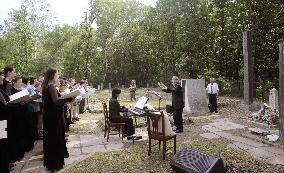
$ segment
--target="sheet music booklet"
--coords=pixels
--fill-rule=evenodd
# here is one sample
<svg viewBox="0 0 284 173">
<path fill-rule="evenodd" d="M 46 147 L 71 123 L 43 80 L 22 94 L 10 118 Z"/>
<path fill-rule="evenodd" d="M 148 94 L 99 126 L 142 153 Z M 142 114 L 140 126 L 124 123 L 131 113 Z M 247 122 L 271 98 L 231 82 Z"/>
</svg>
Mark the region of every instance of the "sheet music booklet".
<svg viewBox="0 0 284 173">
<path fill-rule="evenodd" d="M 72 91 L 68 94 L 65 95 L 61 97 L 58 98 L 60 99 L 65 99 L 79 96 L 81 93 L 78 89 L 73 91 Z"/>
<path fill-rule="evenodd" d="M 135 106 L 135 108 L 143 109 L 148 100 L 148 98 L 144 96 L 143 96 L 139 98 L 138 99 L 138 100 Z"/>
<path fill-rule="evenodd" d="M 27 89 L 23 89 L 23 90 L 14 94 L 10 96 L 9 95 L 10 101 L 9 103 L 14 103 L 12 104 L 16 103 L 20 103 L 29 101 L 31 98 Z"/>
</svg>

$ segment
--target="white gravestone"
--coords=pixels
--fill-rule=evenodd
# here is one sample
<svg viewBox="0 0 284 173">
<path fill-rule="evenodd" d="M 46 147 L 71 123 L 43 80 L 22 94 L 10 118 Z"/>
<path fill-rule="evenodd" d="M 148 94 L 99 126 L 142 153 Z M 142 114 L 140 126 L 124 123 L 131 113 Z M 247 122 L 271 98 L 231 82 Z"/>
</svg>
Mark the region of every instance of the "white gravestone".
<svg viewBox="0 0 284 173">
<path fill-rule="evenodd" d="M 7 120 L 2 120 L 4 121 L 0 121 L 0 139 L 8 138 L 7 137 Z"/>
<path fill-rule="evenodd" d="M 104 88 L 104 86 L 102 82 L 101 84 L 101 90 L 105 89 Z"/>
<path fill-rule="evenodd" d="M 109 89 L 111 89 L 111 83 L 109 83 Z"/>
<path fill-rule="evenodd" d="M 184 86 L 184 104 L 185 102 L 184 112 L 186 112 L 190 113 L 194 115 L 203 115 L 207 113 L 208 113 L 208 106 L 206 97 L 205 80 L 203 79 L 185 79 L 187 80 L 182 80 L 182 86 Z"/>
<path fill-rule="evenodd" d="M 273 107 L 273 109 L 278 109 L 278 91 L 274 88 L 270 90 L 269 101 L 269 105 Z"/>
<path fill-rule="evenodd" d="M 100 90 L 100 85 L 98 85 L 97 90 Z"/>
</svg>

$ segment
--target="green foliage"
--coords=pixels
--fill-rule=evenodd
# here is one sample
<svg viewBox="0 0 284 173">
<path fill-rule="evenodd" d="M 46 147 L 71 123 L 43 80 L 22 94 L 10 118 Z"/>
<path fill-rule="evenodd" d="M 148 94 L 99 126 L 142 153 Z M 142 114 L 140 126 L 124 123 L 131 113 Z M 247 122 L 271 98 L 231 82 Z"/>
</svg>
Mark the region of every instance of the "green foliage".
<svg viewBox="0 0 284 173">
<path fill-rule="evenodd" d="M 0 47 L 0 66 L 13 65 L 20 74 L 30 74 L 41 75 L 47 67 L 52 66 L 59 68 L 62 75 L 78 79 L 87 78 L 92 82 L 99 83 L 128 84 L 131 79 L 135 79 L 139 86 L 144 86 L 148 83 L 155 85 L 158 80 L 166 81 L 174 74 L 184 78 L 188 77 L 189 72 L 197 77 L 207 79 L 211 77 L 220 78 L 221 88 L 227 95 L 236 92 L 241 93 L 240 86 L 243 76 L 242 33 L 246 30 L 251 30 L 253 34 L 253 55 L 255 59 L 255 79 L 256 96 L 263 96 L 271 86 L 278 87 L 278 43 L 283 40 L 284 12 L 284 5 L 271 0 L 238 0 L 232 1 L 202 0 L 158 0 L 155 7 L 146 6 L 135 0 L 90 0 L 90 5 L 81 23 L 73 26 L 53 26 L 49 24 L 52 19 L 49 11 L 41 9 L 48 9 L 47 5 L 40 0 L 24 0 L 20 9 L 13 11 L 6 23 L 1 26 Z"/>
</svg>

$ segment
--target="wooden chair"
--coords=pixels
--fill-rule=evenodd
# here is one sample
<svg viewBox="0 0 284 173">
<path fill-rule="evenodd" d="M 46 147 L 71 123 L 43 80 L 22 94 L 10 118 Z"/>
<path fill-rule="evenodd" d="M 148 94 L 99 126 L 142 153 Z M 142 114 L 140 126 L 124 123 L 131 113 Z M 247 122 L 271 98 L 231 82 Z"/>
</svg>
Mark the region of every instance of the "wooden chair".
<svg viewBox="0 0 284 173">
<path fill-rule="evenodd" d="M 117 131 L 118 129 L 119 138 L 120 136 L 120 132 L 122 131 L 121 137 L 122 135 L 122 139 L 123 141 L 124 133 L 123 135 L 125 123 L 113 123 L 109 121 L 109 115 L 107 107 L 107 105 L 105 102 L 101 104 L 103 104 L 103 110 L 105 122 L 104 137 L 104 139 L 107 135 L 107 143 L 109 139 L 109 135 L 117 135 L 115 134 L 110 134 L 110 131 Z"/>
<path fill-rule="evenodd" d="M 166 142 L 169 140 L 173 139 L 174 144 L 173 149 L 174 147 L 174 155 L 176 152 L 176 134 L 172 135 L 165 135 L 165 128 L 164 115 L 162 111 L 160 112 L 153 112 L 147 111 L 147 121 L 148 127 L 149 145 L 148 155 L 151 155 L 151 148 L 157 145 L 159 145 L 159 149 L 160 151 L 161 141 L 163 145 L 162 151 L 163 153 L 163 160 L 165 160 L 165 156 L 166 152 L 167 151 L 172 148 L 168 148 L 167 150 Z M 160 119 L 162 122 L 162 129 L 159 129 L 159 126 L 158 126 Z M 153 145 L 152 144 L 152 139 L 157 141 L 159 142 Z"/>
</svg>

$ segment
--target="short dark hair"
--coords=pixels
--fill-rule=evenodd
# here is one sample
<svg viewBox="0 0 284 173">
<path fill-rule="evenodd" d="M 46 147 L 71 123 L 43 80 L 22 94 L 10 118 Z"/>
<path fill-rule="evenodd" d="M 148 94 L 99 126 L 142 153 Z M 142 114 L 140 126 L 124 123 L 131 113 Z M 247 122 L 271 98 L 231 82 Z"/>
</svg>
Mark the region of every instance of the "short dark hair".
<svg viewBox="0 0 284 173">
<path fill-rule="evenodd" d="M 35 77 L 31 77 L 29 79 L 30 81 L 30 85 L 33 85 L 35 81 L 36 78 Z"/>
<path fill-rule="evenodd" d="M 121 92 L 121 90 L 117 88 L 114 88 L 112 91 L 112 97 L 115 97 L 116 98 L 118 94 L 122 93 Z"/>
<path fill-rule="evenodd" d="M 28 84 L 29 80 L 30 79 L 26 77 L 22 77 L 22 83 L 26 85 Z"/>
<path fill-rule="evenodd" d="M 12 67 L 8 66 L 3 69 L 4 75 L 6 78 L 8 76 L 8 72 L 11 72 L 15 69 Z"/>
<path fill-rule="evenodd" d="M 80 85 L 82 85 L 86 83 L 86 81 L 85 80 L 81 80 L 80 83 Z"/>
</svg>

